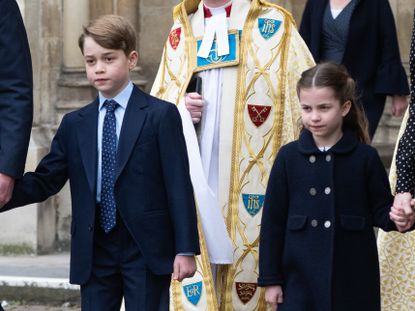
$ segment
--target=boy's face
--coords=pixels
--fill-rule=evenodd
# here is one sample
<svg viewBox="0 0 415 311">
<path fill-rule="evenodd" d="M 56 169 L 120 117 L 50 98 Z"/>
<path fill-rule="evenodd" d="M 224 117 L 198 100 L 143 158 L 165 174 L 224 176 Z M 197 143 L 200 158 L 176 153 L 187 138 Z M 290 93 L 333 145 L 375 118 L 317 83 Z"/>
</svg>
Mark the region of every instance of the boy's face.
<svg viewBox="0 0 415 311">
<path fill-rule="evenodd" d="M 127 58 L 123 50 L 107 49 L 99 45 L 91 37 L 85 36 L 84 45 L 83 49 L 87 76 L 89 83 L 99 91 L 107 98 L 113 98 L 126 86 L 130 79 L 130 70 L 136 66 L 138 56 L 136 51 L 131 52 Z"/>
</svg>

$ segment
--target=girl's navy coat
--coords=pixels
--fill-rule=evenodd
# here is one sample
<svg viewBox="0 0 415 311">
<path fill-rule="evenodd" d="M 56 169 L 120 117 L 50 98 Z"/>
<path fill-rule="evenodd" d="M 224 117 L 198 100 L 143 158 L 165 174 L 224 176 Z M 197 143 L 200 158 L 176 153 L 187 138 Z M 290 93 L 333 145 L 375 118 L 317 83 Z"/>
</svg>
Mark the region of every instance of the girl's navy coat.
<svg viewBox="0 0 415 311">
<path fill-rule="evenodd" d="M 347 42 L 342 63 L 357 82 L 362 97 L 362 101 L 369 119 L 372 135 L 381 115 L 385 101 L 386 95 L 409 95 L 409 89 L 406 75 L 401 62 L 394 20 L 388 0 L 359 0 L 351 17 Z M 310 50 L 316 62 L 321 62 L 322 24 L 324 11 L 329 0 L 308 0 L 303 15 L 300 27 L 300 33 Z"/>
<path fill-rule="evenodd" d="M 267 189 L 262 220 L 260 239 L 259 275 L 258 286 L 266 286 L 279 284 L 283 286 L 284 303 L 278 307 L 278 311 L 380 311 L 379 264 L 375 237 L 373 227 L 380 227 L 386 231 L 397 230 L 389 218 L 389 212 L 393 199 L 385 170 L 375 149 L 368 145 L 360 143 L 353 133 L 346 131 L 340 141 L 327 152 L 321 152 L 316 146 L 310 132 L 305 130 L 298 140 L 282 147 L 272 169 Z"/>
</svg>

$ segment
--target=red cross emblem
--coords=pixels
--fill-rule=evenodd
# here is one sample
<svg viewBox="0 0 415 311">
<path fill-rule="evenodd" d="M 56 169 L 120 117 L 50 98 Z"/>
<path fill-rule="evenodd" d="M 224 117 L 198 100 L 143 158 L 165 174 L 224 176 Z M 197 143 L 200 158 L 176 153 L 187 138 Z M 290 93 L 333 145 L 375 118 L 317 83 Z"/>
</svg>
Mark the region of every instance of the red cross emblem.
<svg viewBox="0 0 415 311">
<path fill-rule="evenodd" d="M 254 125 L 258 127 L 262 125 L 267 119 L 270 113 L 272 106 L 248 104 L 248 112 L 251 120 L 254 124 Z"/>
<path fill-rule="evenodd" d="M 180 27 L 171 31 L 169 35 L 169 41 L 171 46 L 175 51 L 178 45 L 179 45 L 181 33 L 181 27 Z"/>
</svg>

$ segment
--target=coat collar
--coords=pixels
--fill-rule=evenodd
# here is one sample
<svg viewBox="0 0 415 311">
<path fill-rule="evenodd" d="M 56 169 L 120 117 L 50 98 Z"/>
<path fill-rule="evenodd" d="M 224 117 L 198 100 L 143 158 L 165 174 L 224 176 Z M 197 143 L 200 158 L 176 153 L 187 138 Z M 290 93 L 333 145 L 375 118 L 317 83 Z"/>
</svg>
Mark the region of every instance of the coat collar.
<svg viewBox="0 0 415 311">
<path fill-rule="evenodd" d="M 359 141 L 355 134 L 352 131 L 346 130 L 340 140 L 331 148 L 330 148 L 329 152 L 332 153 L 342 154 L 350 152 L 356 148 L 359 143 Z M 298 148 L 301 153 L 308 154 L 315 154 L 321 152 L 316 145 L 312 136 L 311 132 L 305 129 L 304 129 L 301 134 L 298 141 Z"/>
</svg>

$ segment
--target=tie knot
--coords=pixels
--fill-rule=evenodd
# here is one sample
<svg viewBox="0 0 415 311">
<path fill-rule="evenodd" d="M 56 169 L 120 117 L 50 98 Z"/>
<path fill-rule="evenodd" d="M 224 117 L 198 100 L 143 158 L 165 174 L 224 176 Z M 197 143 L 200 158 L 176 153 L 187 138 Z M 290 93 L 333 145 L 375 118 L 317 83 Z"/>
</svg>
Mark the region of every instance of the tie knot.
<svg viewBox="0 0 415 311">
<path fill-rule="evenodd" d="M 104 104 L 102 105 L 106 108 L 107 112 L 114 112 L 117 107 L 118 107 L 118 103 L 116 101 L 112 100 L 105 100 Z"/>
</svg>

